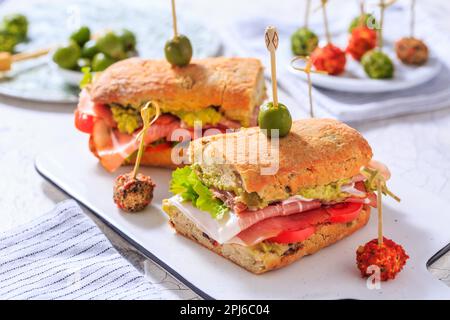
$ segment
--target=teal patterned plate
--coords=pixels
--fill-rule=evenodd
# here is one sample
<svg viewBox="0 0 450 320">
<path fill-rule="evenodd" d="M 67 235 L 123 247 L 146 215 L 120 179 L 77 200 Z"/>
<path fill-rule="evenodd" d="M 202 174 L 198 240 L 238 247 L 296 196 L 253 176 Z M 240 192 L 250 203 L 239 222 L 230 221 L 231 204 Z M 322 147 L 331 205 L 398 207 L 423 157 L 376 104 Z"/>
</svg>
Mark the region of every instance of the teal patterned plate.
<svg viewBox="0 0 450 320">
<path fill-rule="evenodd" d="M 128 28 L 137 34 L 139 55 L 148 58 L 164 58 L 163 48 L 165 41 L 172 36 L 172 27 L 170 7 L 170 1 L 142 1 L 128 0 L 124 1 L 102 0 L 72 0 L 68 1 L 46 0 L 29 0 L 25 1 L 9 0 L 0 5 L 0 16 L 13 12 L 19 12 L 25 14 L 30 21 L 29 34 L 30 41 L 17 47 L 18 51 L 24 51 L 54 46 L 67 40 L 70 32 L 80 25 L 87 25 L 95 32 L 107 29 L 116 30 L 122 28 Z M 64 103 L 77 101 L 78 89 L 65 83 L 58 69 L 53 66 L 50 57 L 46 56 L 32 61 L 17 63 L 10 72 L 0 78 L 0 94 L 30 100 L 43 102 Z M 190 38 L 194 48 L 194 57 L 200 58 L 218 55 L 221 45 L 217 35 L 213 33 L 187 12 L 178 12 L 178 30 Z"/>
</svg>

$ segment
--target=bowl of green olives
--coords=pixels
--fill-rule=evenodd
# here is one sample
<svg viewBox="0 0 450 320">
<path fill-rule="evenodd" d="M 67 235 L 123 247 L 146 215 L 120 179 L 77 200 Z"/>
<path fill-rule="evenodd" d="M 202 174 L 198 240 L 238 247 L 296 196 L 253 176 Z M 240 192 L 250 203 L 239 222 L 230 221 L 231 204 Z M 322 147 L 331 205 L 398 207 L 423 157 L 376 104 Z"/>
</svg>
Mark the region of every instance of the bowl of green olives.
<svg viewBox="0 0 450 320">
<path fill-rule="evenodd" d="M 137 55 L 136 46 L 136 37 L 134 33 L 127 29 L 123 29 L 119 31 L 106 31 L 99 34 L 92 34 L 90 28 L 86 26 L 82 26 L 71 34 L 67 42 L 55 49 L 52 56 L 52 60 L 58 72 L 68 85 L 78 86 L 83 77 L 82 68 L 89 67 L 92 72 L 101 72 L 116 62 Z"/>
</svg>

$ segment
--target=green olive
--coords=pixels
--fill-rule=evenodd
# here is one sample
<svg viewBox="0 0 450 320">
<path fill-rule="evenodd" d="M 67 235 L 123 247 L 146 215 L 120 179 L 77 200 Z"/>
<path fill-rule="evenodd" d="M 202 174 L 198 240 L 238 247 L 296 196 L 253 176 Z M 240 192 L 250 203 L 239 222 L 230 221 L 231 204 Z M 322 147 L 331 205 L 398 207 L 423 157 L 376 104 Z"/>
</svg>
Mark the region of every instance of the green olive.
<svg viewBox="0 0 450 320">
<path fill-rule="evenodd" d="M 82 26 L 71 34 L 70 39 L 74 41 L 81 47 L 87 42 L 90 40 L 91 34 L 90 29 L 86 26 Z"/>
<path fill-rule="evenodd" d="M 80 68 L 80 70 L 84 67 L 90 67 L 91 65 L 91 60 L 87 58 L 80 58 L 79 60 L 78 58 L 77 65 L 79 70 Z"/>
<path fill-rule="evenodd" d="M 134 34 L 134 33 L 127 29 L 122 29 L 118 34 L 118 35 L 122 42 L 123 48 L 124 46 L 125 51 L 131 51 L 135 50 L 136 46 L 136 38 Z"/>
<path fill-rule="evenodd" d="M 103 35 L 97 39 L 97 46 L 100 52 L 111 57 L 115 59 L 120 59 L 125 57 L 125 53 L 122 41 L 114 32 L 108 32 Z"/>
<path fill-rule="evenodd" d="M 77 62 L 81 55 L 81 51 L 78 45 L 74 42 L 70 42 L 68 45 L 58 48 L 55 52 L 53 56 L 53 60 L 56 64 L 62 68 L 69 69 L 73 69 L 77 67 Z"/>
<path fill-rule="evenodd" d="M 12 53 L 13 52 L 15 47 L 19 41 L 17 37 L 15 35 L 11 34 L 4 30 L 0 30 L 0 52 L 4 51 Z"/>
<path fill-rule="evenodd" d="M 99 48 L 98 50 L 97 44 L 95 40 L 88 40 L 90 41 L 86 42 L 82 48 L 81 52 L 81 56 L 85 58 L 92 59 L 98 52 L 99 54 Z"/>
<path fill-rule="evenodd" d="M 182 35 L 178 35 L 178 36 L 166 42 L 164 50 L 166 59 L 170 64 L 182 67 L 188 65 L 191 60 L 193 51 L 192 46 L 190 40 L 186 36 Z"/>
<path fill-rule="evenodd" d="M 278 107 L 275 107 L 272 102 L 270 102 L 263 105 L 260 110 L 258 116 L 259 128 L 267 130 L 266 134 L 271 138 L 271 129 L 279 129 L 279 137 L 283 137 L 287 135 L 291 129 L 292 123 L 292 118 L 289 111 L 285 105 L 278 103 Z"/>
<path fill-rule="evenodd" d="M 94 57 L 91 64 L 92 64 L 92 71 L 97 72 L 103 71 L 115 62 L 116 61 L 112 58 L 108 56 L 103 53 L 99 53 L 94 56 Z"/>
<path fill-rule="evenodd" d="M 20 14 L 11 14 L 4 17 L 2 22 L 1 29 L 2 29 L 9 33 L 14 35 L 21 41 L 25 40 L 27 36 L 28 30 L 28 20 L 24 15 Z"/>
</svg>

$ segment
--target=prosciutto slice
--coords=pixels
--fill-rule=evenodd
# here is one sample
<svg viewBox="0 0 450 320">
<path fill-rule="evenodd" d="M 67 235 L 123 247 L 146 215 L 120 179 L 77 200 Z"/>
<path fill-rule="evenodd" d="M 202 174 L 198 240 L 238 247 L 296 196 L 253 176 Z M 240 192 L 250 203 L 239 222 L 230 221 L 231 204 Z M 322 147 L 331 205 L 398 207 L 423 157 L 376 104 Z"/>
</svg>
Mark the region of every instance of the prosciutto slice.
<svg viewBox="0 0 450 320">
<path fill-rule="evenodd" d="M 262 209 L 254 211 L 247 210 L 238 213 L 239 218 L 239 222 L 242 230 L 244 230 L 255 224 L 266 219 L 279 216 L 286 216 L 307 211 L 321 207 L 321 202 L 316 200 L 314 201 L 305 201 L 299 200 L 293 197 L 286 200 L 276 204 L 270 205 Z"/>
<path fill-rule="evenodd" d="M 137 136 L 138 131 L 132 135 L 122 133 L 118 130 L 109 126 L 105 120 L 99 119 L 94 124 L 92 135 L 93 146 L 97 155 L 100 159 L 101 164 L 110 172 L 114 171 L 122 165 L 125 159 L 138 149 L 139 143 Z M 179 128 L 179 120 L 175 117 L 164 114 L 156 120 L 154 124 L 149 128 L 145 135 L 144 140 L 146 144 L 150 144 L 160 139 L 165 139 L 169 141 L 173 131 Z"/>
<path fill-rule="evenodd" d="M 248 246 L 253 245 L 265 240 L 276 236 L 282 232 L 289 231 L 299 230 L 303 229 L 327 222 L 329 215 L 324 208 L 319 208 L 299 213 L 283 216 L 278 216 L 266 219 L 260 222 L 255 224 L 241 232 L 236 236 Z"/>
</svg>

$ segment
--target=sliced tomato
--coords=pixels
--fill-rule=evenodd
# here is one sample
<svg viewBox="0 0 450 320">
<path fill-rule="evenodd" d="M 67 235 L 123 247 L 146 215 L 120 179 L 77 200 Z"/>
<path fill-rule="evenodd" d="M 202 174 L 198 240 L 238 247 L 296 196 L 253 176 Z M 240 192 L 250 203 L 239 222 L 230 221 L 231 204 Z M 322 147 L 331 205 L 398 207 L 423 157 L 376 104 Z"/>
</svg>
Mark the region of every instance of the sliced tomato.
<svg viewBox="0 0 450 320">
<path fill-rule="evenodd" d="M 167 149 L 170 149 L 172 145 L 171 142 L 164 142 L 156 145 L 152 146 L 151 145 L 146 148 L 146 152 L 159 152 L 163 151 Z"/>
<path fill-rule="evenodd" d="M 344 202 L 346 203 L 341 203 L 331 206 L 333 207 L 326 208 L 326 210 L 330 215 L 330 222 L 335 223 L 343 223 L 352 221 L 357 218 L 363 207 L 363 203 Z"/>
<path fill-rule="evenodd" d="M 330 207 L 327 207 L 326 210 L 330 215 L 331 216 L 336 216 L 350 214 L 355 212 L 359 212 L 362 209 L 363 205 L 362 203 L 345 202 L 343 203 L 339 203 L 334 205 Z"/>
<path fill-rule="evenodd" d="M 293 231 L 287 231 L 281 232 L 278 236 L 268 239 L 270 241 L 286 244 L 291 243 L 300 242 L 305 240 L 311 236 L 315 232 L 315 228 L 313 227 L 309 227 L 304 229 Z"/>
<path fill-rule="evenodd" d="M 95 117 L 92 115 L 85 113 L 81 112 L 77 109 L 74 114 L 75 118 L 75 127 L 82 132 L 90 134 L 92 133 L 94 124 Z"/>
</svg>

